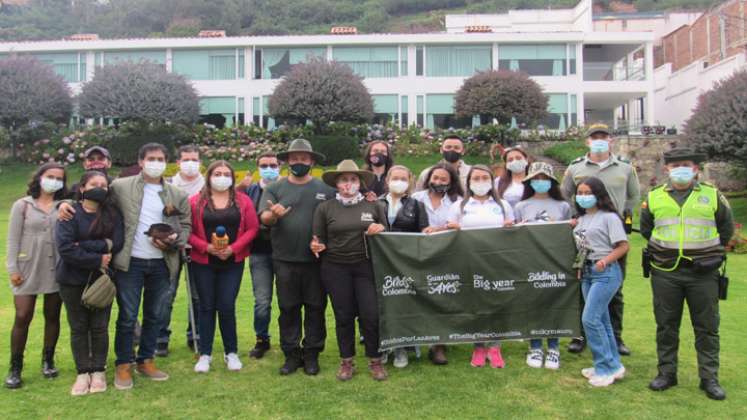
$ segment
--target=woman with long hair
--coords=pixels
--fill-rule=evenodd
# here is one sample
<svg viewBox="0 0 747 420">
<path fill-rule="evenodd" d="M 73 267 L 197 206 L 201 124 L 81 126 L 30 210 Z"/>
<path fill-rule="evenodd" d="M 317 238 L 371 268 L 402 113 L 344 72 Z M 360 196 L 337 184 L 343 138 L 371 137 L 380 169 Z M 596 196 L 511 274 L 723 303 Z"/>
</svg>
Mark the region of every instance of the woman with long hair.
<svg viewBox="0 0 747 420">
<path fill-rule="evenodd" d="M 510 204 L 512 208 L 521 200 L 524 192 L 524 179 L 528 172 L 528 168 L 530 161 L 529 155 L 520 147 L 510 147 L 503 150 L 502 159 L 505 165 L 503 176 L 495 180 L 495 186 L 498 197 L 505 200 Z"/>
<path fill-rule="evenodd" d="M 91 393 L 104 392 L 107 388 L 105 372 L 109 346 L 108 332 L 111 306 L 101 309 L 90 308 L 82 304 L 81 299 L 86 286 L 103 274 L 113 275 L 110 265 L 113 256 L 122 249 L 124 242 L 124 228 L 123 219 L 109 195 L 109 180 L 103 172 L 89 171 L 82 176 L 76 188 L 73 207 L 76 211 L 72 219 L 57 222 L 54 239 L 60 255 L 56 271 L 56 278 L 59 285 L 59 292 L 66 308 L 71 337 L 70 341 L 78 375 L 70 393 L 75 396 Z"/>
<path fill-rule="evenodd" d="M 60 330 L 60 315 L 62 303 L 58 292 L 59 288 L 55 280 L 55 270 L 57 251 L 54 245 L 54 229 L 57 218 L 57 204 L 67 196 L 65 167 L 57 163 L 51 162 L 40 165 L 28 185 L 27 195 L 14 203 L 10 213 L 7 241 L 7 269 L 14 298 L 15 316 L 10 339 L 11 360 L 9 372 L 4 384 L 8 388 L 20 388 L 23 384 L 22 378 L 23 360 L 30 324 L 33 318 L 37 295 L 44 295 L 44 345 L 42 357 L 42 372 L 44 377 L 53 378 L 59 376 L 54 364 L 54 353 Z"/>
<path fill-rule="evenodd" d="M 373 191 L 377 197 L 386 193 L 387 189 L 387 185 L 386 178 L 390 169 L 394 164 L 391 147 L 388 142 L 380 140 L 376 140 L 369 143 L 366 147 L 364 153 L 364 164 L 363 169 L 371 172 L 375 175 L 373 179 L 365 188 L 364 190 Z"/>
<path fill-rule="evenodd" d="M 199 359 L 194 368 L 195 372 L 206 373 L 210 370 L 217 312 L 224 347 L 224 360 L 229 371 L 239 371 L 243 366 L 238 356 L 235 304 L 239 291 L 244 268 L 244 260 L 250 255 L 250 246 L 258 231 L 258 219 L 253 203 L 247 195 L 235 191 L 235 172 L 228 162 L 220 160 L 209 165 L 205 176 L 206 182 L 200 193 L 189 198 L 192 211 L 192 231 L 188 242 L 192 245 L 190 271 L 196 285 L 199 302 Z"/>
<path fill-rule="evenodd" d="M 464 193 L 460 180 L 459 175 L 453 167 L 445 163 L 438 163 L 430 168 L 427 172 L 425 178 L 425 189 L 414 193 L 412 197 L 424 204 L 428 217 L 429 225 L 423 232 L 430 233 L 446 230 L 448 221 L 449 209 L 453 203 L 461 198 Z"/>
</svg>

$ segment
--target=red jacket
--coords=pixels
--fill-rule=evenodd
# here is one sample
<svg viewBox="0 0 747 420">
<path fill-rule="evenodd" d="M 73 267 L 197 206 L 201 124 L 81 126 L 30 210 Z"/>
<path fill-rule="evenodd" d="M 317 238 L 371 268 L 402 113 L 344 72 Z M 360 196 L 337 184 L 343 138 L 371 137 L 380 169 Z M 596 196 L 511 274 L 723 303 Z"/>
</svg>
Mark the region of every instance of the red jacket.
<svg viewBox="0 0 747 420">
<path fill-rule="evenodd" d="M 257 215 L 251 199 L 242 193 L 238 192 L 235 195 L 235 202 L 239 209 L 241 215 L 241 219 L 236 240 L 228 246 L 232 249 L 235 262 L 241 262 L 250 255 L 250 245 L 258 232 L 259 226 Z M 208 264 L 209 260 L 207 250 L 210 240 L 207 236 L 203 222 L 204 210 L 208 203 L 200 203 L 200 193 L 194 195 L 189 199 L 192 213 L 192 231 L 188 241 L 192 247 L 191 254 L 191 258 L 194 262 L 202 264 Z"/>
</svg>

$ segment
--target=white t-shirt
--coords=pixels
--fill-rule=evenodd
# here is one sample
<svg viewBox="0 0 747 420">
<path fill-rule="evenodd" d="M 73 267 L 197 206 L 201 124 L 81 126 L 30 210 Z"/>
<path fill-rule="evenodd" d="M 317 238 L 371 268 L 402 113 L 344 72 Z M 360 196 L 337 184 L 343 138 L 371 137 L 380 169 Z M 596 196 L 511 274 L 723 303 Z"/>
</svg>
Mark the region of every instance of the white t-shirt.
<svg viewBox="0 0 747 420">
<path fill-rule="evenodd" d="M 433 209 L 431 201 L 428 195 L 428 190 L 423 190 L 417 192 L 412 195 L 412 198 L 423 203 L 427 213 L 430 227 L 434 227 L 438 228 L 445 227 L 448 222 L 448 219 L 450 208 L 453 204 L 453 202 L 448 195 L 444 195 L 440 207 Z"/>
<path fill-rule="evenodd" d="M 203 174 L 198 174 L 196 178 L 190 181 L 184 180 L 178 172 L 171 180 L 172 185 L 177 187 L 186 192 L 190 196 L 194 195 L 201 191 L 201 190 L 205 184 L 205 180 Z"/>
<path fill-rule="evenodd" d="M 163 186 L 159 184 L 152 184 L 146 183 L 144 186 L 144 191 L 140 214 L 137 228 L 134 238 L 131 256 L 143 259 L 152 259 L 163 258 L 163 252 L 152 244 L 150 237 L 145 234 L 153 223 L 163 223 L 163 216 L 164 204 L 158 193 L 163 190 Z"/>
<path fill-rule="evenodd" d="M 390 225 L 393 224 L 399 211 L 402 207 L 402 200 L 400 199 L 393 204 L 393 200 L 391 194 L 387 193 L 385 198 L 388 204 L 388 212 L 387 217 Z"/>
<path fill-rule="evenodd" d="M 522 183 L 511 182 L 507 189 L 505 190 L 502 198 L 508 202 L 513 209 L 516 205 L 522 199 L 524 191 L 524 184 Z M 497 191 L 500 179 L 500 178 L 496 178 L 494 186 Z"/>
<path fill-rule="evenodd" d="M 471 197 L 462 210 L 461 206 L 462 200 L 457 200 L 451 205 L 448 218 L 449 222 L 454 222 L 459 224 L 461 228 L 479 228 L 502 227 L 506 220 L 513 220 L 514 216 L 510 204 L 505 200 L 501 200 L 501 205 L 490 196 L 486 201 L 481 202 Z"/>
</svg>

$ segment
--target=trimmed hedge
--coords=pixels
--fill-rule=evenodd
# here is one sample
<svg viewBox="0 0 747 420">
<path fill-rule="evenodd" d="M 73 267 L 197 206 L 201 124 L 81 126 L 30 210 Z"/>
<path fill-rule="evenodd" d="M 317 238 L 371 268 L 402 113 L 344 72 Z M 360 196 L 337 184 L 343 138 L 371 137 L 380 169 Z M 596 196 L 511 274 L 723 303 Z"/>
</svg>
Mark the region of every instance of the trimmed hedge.
<svg viewBox="0 0 747 420">
<path fill-rule="evenodd" d="M 313 137 L 309 140 L 314 151 L 323 154 L 327 158 L 322 162 L 318 162 L 322 165 L 327 166 L 332 166 L 336 165 L 341 161 L 345 159 L 355 159 L 359 158 L 361 153 L 358 140 L 349 136 L 333 135 L 318 135 Z"/>
</svg>

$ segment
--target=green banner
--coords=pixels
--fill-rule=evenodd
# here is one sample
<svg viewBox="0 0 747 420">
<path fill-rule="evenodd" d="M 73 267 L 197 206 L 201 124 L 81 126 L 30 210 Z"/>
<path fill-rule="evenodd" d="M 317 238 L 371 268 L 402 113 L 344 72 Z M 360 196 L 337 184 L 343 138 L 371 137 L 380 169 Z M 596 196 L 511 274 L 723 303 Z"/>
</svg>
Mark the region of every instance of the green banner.
<svg viewBox="0 0 747 420">
<path fill-rule="evenodd" d="M 578 336 L 580 329 L 580 284 L 572 267 L 576 254 L 571 226 L 566 223 L 545 223 L 497 229 L 476 229 L 445 232 L 431 235 L 407 233 L 383 233 L 368 238 L 378 295 L 381 350 L 414 345 L 449 344 L 521 339 Z"/>
</svg>

